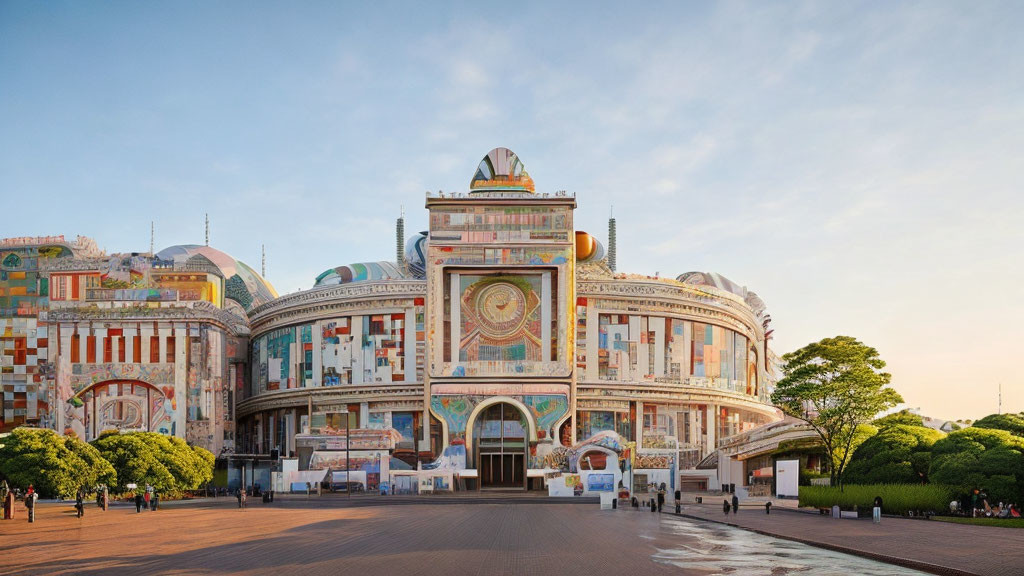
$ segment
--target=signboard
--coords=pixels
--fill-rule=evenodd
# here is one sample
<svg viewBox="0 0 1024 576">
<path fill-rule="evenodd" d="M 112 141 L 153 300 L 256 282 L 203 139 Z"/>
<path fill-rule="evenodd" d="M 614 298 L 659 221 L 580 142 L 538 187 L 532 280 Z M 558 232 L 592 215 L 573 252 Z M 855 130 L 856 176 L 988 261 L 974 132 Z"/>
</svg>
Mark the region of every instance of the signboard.
<svg viewBox="0 0 1024 576">
<path fill-rule="evenodd" d="M 614 474 L 590 474 L 587 479 L 587 490 L 593 492 L 614 492 L 615 486 L 615 478 Z"/>
<path fill-rule="evenodd" d="M 776 496 L 780 498 L 789 497 L 795 498 L 798 497 L 800 460 L 780 460 L 776 462 Z"/>
</svg>

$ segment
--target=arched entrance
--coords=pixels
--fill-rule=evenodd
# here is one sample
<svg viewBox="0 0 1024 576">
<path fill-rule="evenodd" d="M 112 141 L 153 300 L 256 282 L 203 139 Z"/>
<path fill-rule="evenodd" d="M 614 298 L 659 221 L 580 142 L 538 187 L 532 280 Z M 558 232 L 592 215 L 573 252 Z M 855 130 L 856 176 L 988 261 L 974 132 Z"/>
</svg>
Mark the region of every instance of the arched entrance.
<svg viewBox="0 0 1024 576">
<path fill-rule="evenodd" d="M 80 392 L 74 399 L 82 409 L 82 420 L 86 441 L 94 440 L 107 430 L 135 431 L 157 431 L 169 434 L 170 419 L 165 410 L 164 404 L 166 399 L 163 393 L 150 384 L 134 380 L 115 380 L 98 383 Z"/>
<path fill-rule="evenodd" d="M 502 402 L 493 404 L 483 409 L 474 420 L 472 433 L 473 447 L 481 488 L 526 489 L 526 472 L 529 423 L 525 414 L 512 404 Z"/>
</svg>

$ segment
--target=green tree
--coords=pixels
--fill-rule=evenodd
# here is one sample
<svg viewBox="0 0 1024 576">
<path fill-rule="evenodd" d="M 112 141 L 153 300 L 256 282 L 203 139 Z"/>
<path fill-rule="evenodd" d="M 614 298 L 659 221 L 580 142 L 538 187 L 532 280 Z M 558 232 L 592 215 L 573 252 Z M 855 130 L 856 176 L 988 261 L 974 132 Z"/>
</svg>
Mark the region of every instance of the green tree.
<svg viewBox="0 0 1024 576">
<path fill-rule="evenodd" d="M 74 437 L 62 436 L 49 429 L 17 428 L 8 436 L 4 438 L 3 446 L 0 450 L 0 476 L 6 477 L 11 487 L 27 488 L 30 484 L 44 497 L 70 497 L 83 486 L 90 490 L 98 483 L 113 484 L 116 480 L 116 472 L 110 463 L 92 446 Z"/>
<path fill-rule="evenodd" d="M 790 415 L 806 422 L 816 431 L 831 462 L 831 484 L 842 488 L 843 474 L 857 444 L 863 437 L 861 426 L 870 422 L 877 414 L 902 402 L 901 396 L 888 386 L 892 375 L 881 371 L 886 366 L 876 350 L 849 336 L 839 336 L 815 342 L 782 357 L 784 378 L 779 381 L 772 396 L 772 401 Z"/>
<path fill-rule="evenodd" d="M 1007 501 L 1018 503 L 1024 502 L 1024 439 L 1004 430 L 972 428 L 951 432 L 932 446 L 932 461 L 929 473 L 930 482 L 951 485 L 965 492 L 977 488 L 983 488 L 988 491 L 990 502 Z"/>
<path fill-rule="evenodd" d="M 985 417 L 974 422 L 973 426 L 977 428 L 1005 430 L 1016 436 L 1024 437 L 1024 412 L 1020 413 L 994 414 Z"/>
<path fill-rule="evenodd" d="M 940 431 L 921 426 L 911 426 L 898 424 L 885 427 L 876 435 L 866 440 L 854 451 L 845 474 L 845 482 L 849 484 L 919 484 L 928 482 L 928 473 L 932 458 L 932 446 L 945 435 Z"/>
<path fill-rule="evenodd" d="M 907 409 L 899 411 L 877 419 L 872 424 L 881 429 L 896 425 L 916 426 L 919 427 L 924 426 L 923 418 L 919 415 L 910 413 Z"/>
<path fill-rule="evenodd" d="M 196 489 L 213 479 L 214 454 L 202 448 L 190 446 L 182 439 L 151 432 L 140 432 L 122 433 L 112 432 L 101 435 L 92 445 L 108 460 L 118 472 L 117 492 L 127 491 L 127 484 L 132 483 L 140 485 L 151 484 L 159 491 L 164 492 Z"/>
</svg>

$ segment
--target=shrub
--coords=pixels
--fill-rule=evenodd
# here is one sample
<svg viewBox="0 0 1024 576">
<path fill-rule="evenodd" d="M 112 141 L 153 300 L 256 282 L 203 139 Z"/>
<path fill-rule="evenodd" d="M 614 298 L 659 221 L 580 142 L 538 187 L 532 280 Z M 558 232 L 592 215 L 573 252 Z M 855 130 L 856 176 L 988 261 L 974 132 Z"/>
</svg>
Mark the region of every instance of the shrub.
<svg viewBox="0 0 1024 576">
<path fill-rule="evenodd" d="M 1005 430 L 1016 436 L 1024 437 L 1024 413 L 1010 414 L 993 414 L 980 419 L 974 423 L 974 427 L 979 428 Z"/>
<path fill-rule="evenodd" d="M 49 429 L 17 428 L 8 436 L 4 438 L 3 446 L 0 450 L 0 474 L 8 479 L 10 486 L 25 489 L 31 484 L 40 495 L 47 497 L 71 497 L 81 486 L 91 491 L 97 483 L 113 484 L 116 479 L 115 469 L 94 447 L 74 437 L 62 436 Z"/>
<path fill-rule="evenodd" d="M 847 470 L 847 481 L 853 484 L 914 484 L 927 483 L 932 456 L 932 446 L 945 435 L 940 431 L 924 427 L 897 424 L 885 427 L 876 435 L 863 442 L 855 451 Z"/>
<path fill-rule="evenodd" d="M 195 489 L 209 482 L 213 477 L 214 455 L 203 448 L 190 446 L 182 439 L 151 432 L 113 433 L 104 434 L 92 444 L 110 462 L 117 471 L 118 484 L 115 491 L 122 492 L 127 491 L 127 484 L 134 483 L 141 485 L 150 484 L 161 493 L 171 493 Z"/>
<path fill-rule="evenodd" d="M 799 491 L 799 505 L 803 507 L 825 507 L 830 508 L 834 505 L 838 505 L 843 509 L 851 509 L 855 506 L 861 509 L 871 509 L 875 496 L 881 496 L 883 500 L 883 512 L 889 514 L 905 514 L 912 511 L 927 511 L 940 512 L 948 510 L 949 502 L 953 500 L 955 492 L 951 487 L 934 484 L 922 485 L 888 484 L 855 485 L 847 484 L 841 492 L 838 487 L 822 486 L 800 486 Z"/>
<path fill-rule="evenodd" d="M 1004 501 L 1019 503 L 1024 501 L 1024 439 L 1003 430 L 969 428 L 952 432 L 932 446 L 932 461 L 929 473 L 930 481 L 953 486 L 962 493 L 977 488 L 987 489 L 991 502 Z"/>
<path fill-rule="evenodd" d="M 923 418 L 919 415 L 910 413 L 908 409 L 905 409 L 877 419 L 871 423 L 881 429 L 896 425 L 919 426 L 924 426 Z"/>
</svg>

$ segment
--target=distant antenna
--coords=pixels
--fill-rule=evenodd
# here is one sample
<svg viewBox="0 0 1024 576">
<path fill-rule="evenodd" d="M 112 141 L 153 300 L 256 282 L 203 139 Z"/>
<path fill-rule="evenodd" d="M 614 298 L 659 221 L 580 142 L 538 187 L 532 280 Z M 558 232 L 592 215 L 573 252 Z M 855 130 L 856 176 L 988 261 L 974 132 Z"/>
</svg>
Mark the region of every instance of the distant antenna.
<svg viewBox="0 0 1024 576">
<path fill-rule="evenodd" d="M 404 205 L 402 205 L 400 209 L 400 216 L 396 222 L 396 261 L 400 269 L 404 266 Z"/>
<path fill-rule="evenodd" d="M 155 227 L 154 221 L 151 221 L 151 231 L 150 250 L 150 254 L 153 255 L 154 253 Z"/>
<path fill-rule="evenodd" d="M 206 213 L 205 216 L 205 242 L 206 246 L 209 246 L 209 222 L 208 213 Z"/>
<path fill-rule="evenodd" d="M 998 386 L 998 414 L 1002 415 L 1001 414 L 1001 407 L 1002 403 L 1001 396 L 1001 381 Z"/>
<path fill-rule="evenodd" d="M 613 215 L 613 205 L 610 208 L 610 216 L 608 222 L 608 254 L 607 259 L 609 268 L 614 272 L 616 271 L 617 259 L 617 251 L 616 224 L 616 220 Z"/>
<path fill-rule="evenodd" d="M 262 257 L 261 272 L 261 276 L 266 279 L 266 259 L 265 244 L 261 244 Z"/>
</svg>

